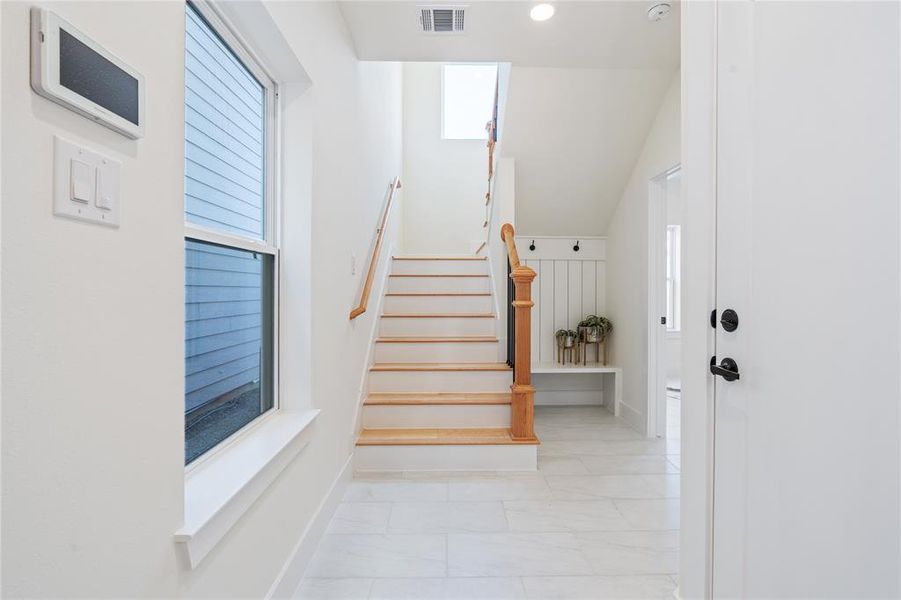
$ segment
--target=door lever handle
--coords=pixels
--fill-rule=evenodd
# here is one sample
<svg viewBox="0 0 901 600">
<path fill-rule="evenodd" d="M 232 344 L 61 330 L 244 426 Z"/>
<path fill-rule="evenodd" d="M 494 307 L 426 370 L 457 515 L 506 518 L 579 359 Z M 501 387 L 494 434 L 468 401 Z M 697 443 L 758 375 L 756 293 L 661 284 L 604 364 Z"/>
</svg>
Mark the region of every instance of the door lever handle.
<svg viewBox="0 0 901 600">
<path fill-rule="evenodd" d="M 740 375 L 737 363 L 732 359 L 727 357 L 722 360 L 718 366 L 716 363 L 716 357 L 711 358 L 710 371 L 713 375 L 721 376 L 725 380 L 730 382 L 740 379 Z"/>
</svg>

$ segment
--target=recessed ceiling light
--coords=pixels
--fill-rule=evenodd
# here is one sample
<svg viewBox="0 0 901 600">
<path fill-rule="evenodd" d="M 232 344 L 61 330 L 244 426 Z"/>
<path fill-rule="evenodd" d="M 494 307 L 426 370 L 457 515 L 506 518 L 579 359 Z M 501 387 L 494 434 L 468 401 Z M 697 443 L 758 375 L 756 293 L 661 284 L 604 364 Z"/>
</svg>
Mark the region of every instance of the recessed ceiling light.
<svg viewBox="0 0 901 600">
<path fill-rule="evenodd" d="M 554 15 L 555 9 L 553 5 L 544 3 L 533 6 L 530 12 L 531 19 L 539 22 L 548 20 Z"/>
</svg>

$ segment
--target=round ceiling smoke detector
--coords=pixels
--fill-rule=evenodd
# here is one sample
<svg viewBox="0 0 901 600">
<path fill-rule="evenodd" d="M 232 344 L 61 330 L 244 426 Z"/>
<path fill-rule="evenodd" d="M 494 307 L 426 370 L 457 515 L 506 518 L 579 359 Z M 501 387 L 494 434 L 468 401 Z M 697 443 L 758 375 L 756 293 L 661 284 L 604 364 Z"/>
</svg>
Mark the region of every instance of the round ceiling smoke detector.
<svg viewBox="0 0 901 600">
<path fill-rule="evenodd" d="M 671 4 L 667 2 L 660 2 L 652 5 L 647 11 L 648 20 L 652 22 L 658 22 L 668 17 L 672 9 Z"/>
</svg>

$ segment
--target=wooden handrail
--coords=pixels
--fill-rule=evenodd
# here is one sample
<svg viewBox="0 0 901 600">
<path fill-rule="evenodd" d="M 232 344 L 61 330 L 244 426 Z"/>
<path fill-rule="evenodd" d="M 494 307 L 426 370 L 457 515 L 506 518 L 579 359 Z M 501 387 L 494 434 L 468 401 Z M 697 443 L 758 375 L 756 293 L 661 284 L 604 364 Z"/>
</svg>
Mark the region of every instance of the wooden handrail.
<svg viewBox="0 0 901 600">
<path fill-rule="evenodd" d="M 350 312 L 350 320 L 354 319 L 366 311 L 373 281 L 379 257 L 383 237 L 395 190 L 402 187 L 399 178 L 396 176 L 389 186 L 389 192 L 384 211 L 377 232 L 376 242 L 370 260 L 368 271 L 362 291 L 359 305 Z"/>
<path fill-rule="evenodd" d="M 514 285 L 514 298 L 510 301 L 514 311 L 515 344 L 513 364 L 514 368 L 514 382 L 511 388 L 511 436 L 514 440 L 524 442 L 537 441 L 534 431 L 534 397 L 535 389 L 531 383 L 531 308 L 535 305 L 531 298 L 531 286 L 536 274 L 530 267 L 521 265 L 515 243 L 515 232 L 512 224 L 506 223 L 501 227 L 501 237 L 506 245 L 511 269 L 510 277 Z"/>
<path fill-rule="evenodd" d="M 513 226 L 507 222 L 501 229 L 501 238 L 506 244 L 511 269 L 516 269 L 521 266 L 515 242 L 515 234 Z"/>
</svg>

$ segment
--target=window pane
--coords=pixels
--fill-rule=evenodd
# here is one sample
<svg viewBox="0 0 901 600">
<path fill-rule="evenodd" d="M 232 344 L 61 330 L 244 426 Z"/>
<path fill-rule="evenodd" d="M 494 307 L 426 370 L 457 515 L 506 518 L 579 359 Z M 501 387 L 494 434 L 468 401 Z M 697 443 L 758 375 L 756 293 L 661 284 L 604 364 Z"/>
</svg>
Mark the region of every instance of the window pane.
<svg viewBox="0 0 901 600">
<path fill-rule="evenodd" d="M 497 76 L 497 67 L 493 64 L 488 65 L 444 65 L 443 70 L 443 95 L 442 136 L 446 139 L 487 139 L 486 125 L 492 117 Z"/>
<path fill-rule="evenodd" d="M 273 328 L 273 256 L 186 239 L 185 415 L 186 465 L 273 406 L 272 332 Z"/>
<path fill-rule="evenodd" d="M 185 205 L 186 221 L 221 231 L 259 239 L 264 237 L 265 89 L 195 10 L 189 4 L 186 10 L 185 95 Z"/>
</svg>

